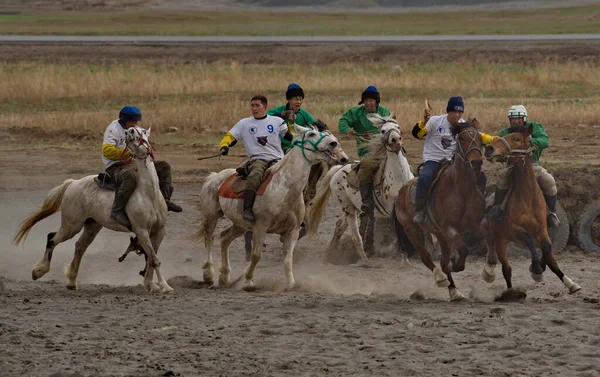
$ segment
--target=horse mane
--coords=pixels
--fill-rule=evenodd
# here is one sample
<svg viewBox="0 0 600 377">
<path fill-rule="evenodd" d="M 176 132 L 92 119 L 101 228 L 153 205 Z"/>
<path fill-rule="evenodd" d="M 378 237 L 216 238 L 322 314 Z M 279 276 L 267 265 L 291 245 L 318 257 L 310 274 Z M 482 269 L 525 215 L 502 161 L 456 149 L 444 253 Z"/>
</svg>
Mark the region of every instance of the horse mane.
<svg viewBox="0 0 600 377">
<path fill-rule="evenodd" d="M 381 133 L 379 133 L 371 137 L 368 143 L 368 155 L 377 155 L 386 153 L 385 142 Z M 367 116 L 374 126 L 381 130 L 382 126 L 387 123 L 393 123 L 399 125 L 396 119 L 392 117 L 385 117 L 378 115 L 380 114 L 372 113 Z"/>
<path fill-rule="evenodd" d="M 525 126 L 521 126 L 517 125 L 515 126 L 511 126 L 507 129 L 507 133 L 527 133 L 528 130 L 527 129 Z"/>
</svg>

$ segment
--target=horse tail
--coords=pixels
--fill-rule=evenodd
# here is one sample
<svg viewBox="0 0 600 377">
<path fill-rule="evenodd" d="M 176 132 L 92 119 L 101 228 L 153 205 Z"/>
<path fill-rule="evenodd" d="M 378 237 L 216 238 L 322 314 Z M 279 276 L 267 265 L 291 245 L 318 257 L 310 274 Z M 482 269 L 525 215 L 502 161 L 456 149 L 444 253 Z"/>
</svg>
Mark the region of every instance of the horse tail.
<svg viewBox="0 0 600 377">
<path fill-rule="evenodd" d="M 340 165 L 336 165 L 331 168 L 325 176 L 314 198 L 309 204 L 307 220 L 308 224 L 308 232 L 309 237 L 313 237 L 316 233 L 322 218 L 324 211 L 326 207 L 326 203 L 331 194 L 331 189 L 330 184 L 333 177 L 344 166 Z"/>
<path fill-rule="evenodd" d="M 68 179 L 60 185 L 53 188 L 47 196 L 42 206 L 39 210 L 23 220 L 12 241 L 14 245 L 17 245 L 23 241 L 24 241 L 30 231 L 36 223 L 50 216 L 59 210 L 66 190 L 74 180 L 72 179 Z"/>
</svg>

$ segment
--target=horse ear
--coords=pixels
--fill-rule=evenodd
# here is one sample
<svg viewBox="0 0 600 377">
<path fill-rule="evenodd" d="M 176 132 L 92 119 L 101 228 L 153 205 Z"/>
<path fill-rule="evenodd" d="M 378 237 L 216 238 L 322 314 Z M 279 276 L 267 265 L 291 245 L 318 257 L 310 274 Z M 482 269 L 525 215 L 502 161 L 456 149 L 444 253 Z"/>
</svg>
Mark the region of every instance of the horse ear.
<svg viewBox="0 0 600 377">
<path fill-rule="evenodd" d="M 532 135 L 533 127 L 525 127 L 526 129 L 526 136 L 529 137 Z"/>
<path fill-rule="evenodd" d="M 471 121 L 472 126 L 477 129 L 481 128 L 480 127 L 480 125 L 477 119 L 474 117 Z"/>
<path fill-rule="evenodd" d="M 299 124 L 294 123 L 294 127 L 295 131 L 296 134 L 301 135 L 305 132 L 309 130 L 309 128 L 307 128 L 297 125 Z"/>
<path fill-rule="evenodd" d="M 148 137 L 150 137 L 151 131 L 151 127 L 149 127 L 146 131 L 147 138 Z"/>
<path fill-rule="evenodd" d="M 393 113 L 392 113 L 391 117 L 392 119 L 397 120 L 397 117 L 395 112 Z"/>
</svg>

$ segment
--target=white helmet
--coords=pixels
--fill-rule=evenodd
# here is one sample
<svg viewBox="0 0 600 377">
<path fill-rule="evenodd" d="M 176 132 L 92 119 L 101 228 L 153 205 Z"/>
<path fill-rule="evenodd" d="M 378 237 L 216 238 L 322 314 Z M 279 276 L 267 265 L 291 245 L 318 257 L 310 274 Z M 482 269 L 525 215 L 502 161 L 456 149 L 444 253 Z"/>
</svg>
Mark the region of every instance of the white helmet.
<svg viewBox="0 0 600 377">
<path fill-rule="evenodd" d="M 522 118 L 527 119 L 527 112 L 526 108 L 522 105 L 514 105 L 509 108 L 507 115 L 508 118 Z"/>
</svg>

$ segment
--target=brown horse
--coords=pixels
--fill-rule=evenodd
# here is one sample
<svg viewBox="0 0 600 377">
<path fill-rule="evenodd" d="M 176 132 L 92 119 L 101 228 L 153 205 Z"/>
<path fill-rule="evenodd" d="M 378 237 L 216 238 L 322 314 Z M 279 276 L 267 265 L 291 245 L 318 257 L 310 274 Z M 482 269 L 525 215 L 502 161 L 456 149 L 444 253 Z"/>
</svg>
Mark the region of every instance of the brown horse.
<svg viewBox="0 0 600 377">
<path fill-rule="evenodd" d="M 459 300 L 465 297 L 457 290 L 451 275 L 451 271 L 458 272 L 464 270 L 470 245 L 485 238 L 485 230 L 481 223 L 485 213 L 485 198 L 480 187 L 482 176 L 481 168 L 483 161 L 482 139 L 478 129 L 478 122 L 474 119 L 458 127 L 453 127 L 452 131 L 457 143 L 457 148 L 454 154 L 453 161 L 444 167 L 440 165 L 437 181 L 433 185 L 429 193 L 428 213 L 430 219 L 423 225 L 414 224 L 413 220 L 415 205 L 410 198 L 412 186 L 416 184 L 416 179 L 407 182 L 399 191 L 394 208 L 394 220 L 399 243 L 405 243 L 404 234 L 419 253 L 423 262 L 433 273 L 436 284 L 440 287 L 448 287 L 451 300 Z M 434 265 L 431 255 L 425 247 L 425 232 L 433 233 L 437 238 L 441 249 L 441 269 Z M 451 258 L 453 249 L 458 250 L 459 259 Z"/>
<path fill-rule="evenodd" d="M 486 150 L 486 156 L 497 162 L 505 162 L 511 171 L 511 188 L 505 202 L 505 209 L 503 218 L 499 222 L 490 223 L 488 241 L 488 253 L 487 262 L 482 273 L 484 280 L 491 283 L 495 278 L 494 268 L 499 258 L 502 268 L 502 272 L 506 282 L 508 290 L 504 293 L 512 293 L 511 270 L 508 257 L 507 246 L 509 242 L 523 242 L 531 253 L 531 262 L 530 271 L 534 280 L 541 281 L 547 265 L 565 285 L 571 294 L 578 291 L 582 288 L 569 279 L 559 268 L 553 252 L 547 229 L 546 205 L 543 194 L 537 182 L 533 168 L 532 153 L 534 149 L 529 140 L 531 129 L 520 126 L 515 126 L 508 129 L 509 134 L 495 140 Z M 541 248 L 542 252 L 541 261 L 536 250 L 536 246 Z M 524 293 L 518 293 L 524 298 Z"/>
</svg>

